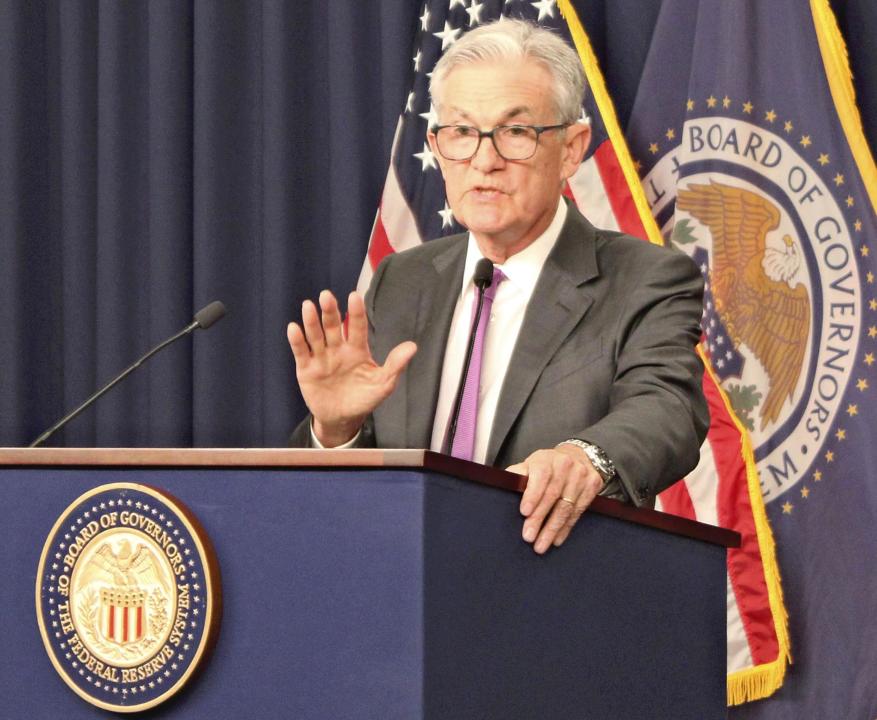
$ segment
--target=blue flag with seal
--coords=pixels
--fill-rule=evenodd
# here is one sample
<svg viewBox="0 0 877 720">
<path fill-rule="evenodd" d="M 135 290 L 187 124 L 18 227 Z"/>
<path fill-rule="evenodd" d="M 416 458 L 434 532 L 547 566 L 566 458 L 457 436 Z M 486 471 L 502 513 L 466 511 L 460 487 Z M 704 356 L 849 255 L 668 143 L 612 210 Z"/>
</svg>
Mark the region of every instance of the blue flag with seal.
<svg viewBox="0 0 877 720">
<path fill-rule="evenodd" d="M 703 323 L 705 356 L 740 424 L 747 429 L 762 494 L 777 545 L 793 659 L 782 686 L 769 699 L 734 709 L 733 718 L 877 718 L 877 470 L 874 429 L 877 424 L 877 246 L 877 170 L 861 129 L 842 37 L 826 0 L 781 0 L 740 2 L 668 0 L 663 3 L 627 134 L 653 214 L 668 241 L 697 259 L 707 282 Z M 764 697 L 776 689 L 755 681 L 760 663 L 758 632 L 744 621 L 742 627 L 751 652 L 732 655 L 729 635 L 729 679 L 736 671 L 742 681 L 731 696 L 732 703 Z"/>
</svg>

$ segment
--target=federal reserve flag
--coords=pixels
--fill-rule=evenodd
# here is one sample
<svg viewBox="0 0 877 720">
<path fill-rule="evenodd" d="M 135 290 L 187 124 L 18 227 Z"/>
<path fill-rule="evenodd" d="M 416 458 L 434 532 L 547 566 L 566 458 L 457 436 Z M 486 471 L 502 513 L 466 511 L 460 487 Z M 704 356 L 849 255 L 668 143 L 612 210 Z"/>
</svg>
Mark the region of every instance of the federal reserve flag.
<svg viewBox="0 0 877 720">
<path fill-rule="evenodd" d="M 706 359 L 736 422 L 747 429 L 743 452 L 749 447 L 776 541 L 793 658 L 782 688 L 769 699 L 735 710 L 735 718 L 877 718 L 877 473 L 875 468 L 877 367 L 877 286 L 875 282 L 877 171 L 860 127 L 843 43 L 826 0 L 721 1 L 666 0 L 663 4 L 627 134 L 651 208 L 667 239 L 698 261 L 707 282 L 703 328 Z M 740 680 L 734 702 L 767 695 L 772 689 L 757 667 L 784 646 L 765 642 L 762 629 L 743 613 L 736 634 L 729 628 L 729 673 Z M 744 603 L 751 592 L 748 578 L 730 573 L 729 595 Z"/>
</svg>

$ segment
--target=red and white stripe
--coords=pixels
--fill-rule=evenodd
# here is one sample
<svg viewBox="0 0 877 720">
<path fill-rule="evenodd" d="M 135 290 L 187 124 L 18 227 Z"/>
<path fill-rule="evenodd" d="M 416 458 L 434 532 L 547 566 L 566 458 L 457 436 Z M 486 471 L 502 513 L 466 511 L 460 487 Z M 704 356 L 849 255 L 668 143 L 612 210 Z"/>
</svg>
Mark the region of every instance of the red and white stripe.
<svg viewBox="0 0 877 720">
<path fill-rule="evenodd" d="M 421 244 L 422 240 L 418 231 L 414 216 L 408 205 L 401 188 L 395 167 L 391 162 L 388 172 L 383 191 L 380 205 L 377 212 L 370 239 L 367 253 L 357 285 L 357 290 L 361 293 L 365 293 L 375 270 L 382 259 L 388 255 Z M 394 139 L 392 154 L 395 158 L 397 145 L 402 127 L 402 118 L 400 118 Z"/>
<path fill-rule="evenodd" d="M 144 622 L 144 609 L 142 605 L 134 607 L 125 606 L 121 607 L 110 604 L 104 604 L 101 608 L 101 625 L 105 638 L 120 644 L 139 641 L 143 636 L 145 631 Z"/>
</svg>

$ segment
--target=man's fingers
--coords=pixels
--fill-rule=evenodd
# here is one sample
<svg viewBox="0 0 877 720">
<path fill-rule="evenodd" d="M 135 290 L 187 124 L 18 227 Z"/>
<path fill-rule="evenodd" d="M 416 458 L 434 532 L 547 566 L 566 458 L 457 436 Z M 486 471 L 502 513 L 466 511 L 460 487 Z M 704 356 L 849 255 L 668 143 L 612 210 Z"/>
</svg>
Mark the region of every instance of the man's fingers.
<svg viewBox="0 0 877 720">
<path fill-rule="evenodd" d="M 544 463 L 539 462 L 538 458 L 531 456 L 526 462 L 506 468 L 510 471 L 526 475 L 528 479 L 520 504 L 520 513 L 526 517 L 530 517 L 540 502 L 546 483 L 550 476 L 546 471 Z"/>
<path fill-rule="evenodd" d="M 368 332 L 367 323 L 367 317 L 364 302 L 361 296 L 355 290 L 348 295 L 347 318 L 347 334 L 348 342 L 355 347 L 367 347 L 367 336 Z"/>
<path fill-rule="evenodd" d="M 570 534 L 573 528 L 580 519 L 591 503 L 596 495 L 586 487 L 580 493 L 573 506 L 566 520 L 564 527 L 560 529 L 554 538 L 553 544 L 556 548 L 564 543 Z M 564 502 L 563 500 L 558 502 Z"/>
<path fill-rule="evenodd" d="M 568 522 L 575 512 L 575 507 L 573 502 L 569 499 L 561 498 L 554 505 L 534 545 L 535 552 L 541 554 L 547 551 L 560 533 L 569 529 Z"/>
<path fill-rule="evenodd" d="M 302 330 L 296 322 L 290 322 L 287 328 L 287 337 L 297 368 L 304 368 L 310 359 L 310 349 L 306 341 Z"/>
<path fill-rule="evenodd" d="M 553 521 L 560 521 L 560 525 L 556 526 L 551 533 L 549 543 L 560 528 L 565 523 L 570 503 L 560 500 L 561 496 L 562 485 L 558 482 L 558 478 L 554 477 L 547 484 L 540 500 L 534 511 L 525 522 L 523 534 L 525 540 L 529 542 L 540 541 L 544 539 L 545 528 Z M 561 505 L 565 507 L 558 510 Z"/>
<path fill-rule="evenodd" d="M 411 341 L 406 341 L 396 346 L 388 355 L 383 367 L 388 374 L 388 378 L 394 382 L 398 376 L 405 368 L 417 351 L 417 345 Z"/>
<path fill-rule="evenodd" d="M 527 542 L 532 542 L 537 538 L 540 529 L 546 516 L 559 496 L 559 488 L 552 481 L 551 466 L 544 463 L 531 462 L 527 488 L 524 493 L 521 504 L 521 512 L 528 518 L 524 523 L 522 535 Z"/>
<path fill-rule="evenodd" d="M 556 547 L 561 546 L 566 540 L 569 536 L 571 532 L 574 524 L 567 523 L 557 534 L 552 544 Z"/>
<path fill-rule="evenodd" d="M 328 290 L 324 290 L 320 293 L 319 302 L 322 313 L 322 327 L 325 340 L 327 347 L 336 347 L 343 342 L 341 316 L 337 301 L 332 293 Z"/>
<path fill-rule="evenodd" d="M 321 355 L 325 349 L 325 339 L 322 327 L 316 307 L 312 301 L 306 299 L 302 306 L 302 322 L 305 338 L 314 355 Z"/>
</svg>

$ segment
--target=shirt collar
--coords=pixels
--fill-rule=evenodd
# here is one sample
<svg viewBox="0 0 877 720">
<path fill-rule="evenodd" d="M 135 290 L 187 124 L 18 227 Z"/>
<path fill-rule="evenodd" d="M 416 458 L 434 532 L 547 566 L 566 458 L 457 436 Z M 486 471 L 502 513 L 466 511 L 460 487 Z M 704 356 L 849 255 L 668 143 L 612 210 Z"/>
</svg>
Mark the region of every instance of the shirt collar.
<svg viewBox="0 0 877 720">
<path fill-rule="evenodd" d="M 567 204 L 561 196 L 554 218 L 544 232 L 523 250 L 510 257 L 501 265 L 497 265 L 503 272 L 509 282 L 529 294 L 533 291 L 545 261 L 556 243 L 567 217 L 568 211 Z M 462 294 L 471 286 L 476 263 L 483 257 L 471 231 L 468 235 L 467 253 L 463 279 Z"/>
</svg>

